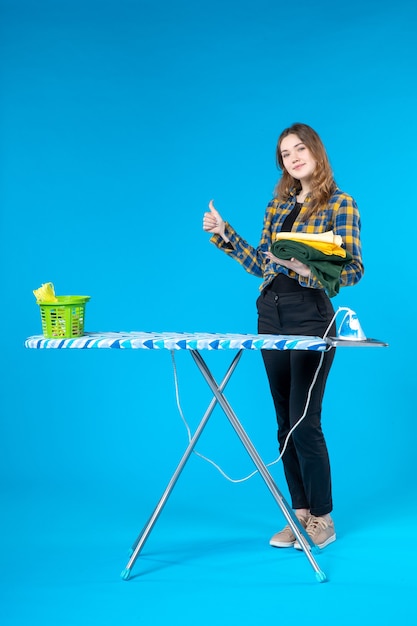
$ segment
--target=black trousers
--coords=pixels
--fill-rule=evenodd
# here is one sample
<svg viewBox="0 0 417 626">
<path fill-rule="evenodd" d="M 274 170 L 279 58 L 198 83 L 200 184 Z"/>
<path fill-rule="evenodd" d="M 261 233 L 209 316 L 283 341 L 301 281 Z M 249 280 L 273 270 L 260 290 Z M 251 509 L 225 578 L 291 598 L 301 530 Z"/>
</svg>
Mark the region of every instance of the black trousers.
<svg viewBox="0 0 417 626">
<path fill-rule="evenodd" d="M 330 465 L 328 452 L 321 425 L 322 400 L 328 375 L 335 355 L 335 349 L 325 352 L 291 350 L 285 351 L 264 350 L 262 354 L 277 416 L 279 449 L 281 453 L 288 433 L 305 411 L 309 390 L 323 355 L 323 360 L 309 400 L 306 416 L 296 428 L 290 438 L 282 460 L 285 474 L 294 509 L 307 508 L 313 515 L 322 516 L 331 512 L 333 506 Z M 334 310 L 327 296 L 323 290 L 303 288 L 293 293 L 278 293 L 266 288 L 257 300 L 258 318 L 258 333 L 263 334 L 289 334 L 323 336 L 334 315 Z M 329 334 L 335 334 L 332 328 Z"/>
</svg>

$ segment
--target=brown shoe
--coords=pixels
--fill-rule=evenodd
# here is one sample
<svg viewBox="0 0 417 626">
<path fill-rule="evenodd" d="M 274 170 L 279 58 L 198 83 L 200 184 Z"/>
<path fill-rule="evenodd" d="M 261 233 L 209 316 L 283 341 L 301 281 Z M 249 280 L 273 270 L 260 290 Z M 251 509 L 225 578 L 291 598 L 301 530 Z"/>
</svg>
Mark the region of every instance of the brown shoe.
<svg viewBox="0 0 417 626">
<path fill-rule="evenodd" d="M 294 534 L 289 525 L 286 525 L 282 530 L 277 533 L 273 535 L 269 542 L 270 545 L 274 547 L 285 548 L 295 546 L 296 538 Z M 299 517 L 298 519 L 303 528 L 306 528 L 309 517 Z"/>
<path fill-rule="evenodd" d="M 336 540 L 336 535 L 333 520 L 327 521 L 322 517 L 318 517 L 311 515 L 306 526 L 306 531 L 313 543 L 321 549 L 325 547 Z M 296 549 L 301 550 L 301 546 L 297 540 L 293 545 Z"/>
</svg>

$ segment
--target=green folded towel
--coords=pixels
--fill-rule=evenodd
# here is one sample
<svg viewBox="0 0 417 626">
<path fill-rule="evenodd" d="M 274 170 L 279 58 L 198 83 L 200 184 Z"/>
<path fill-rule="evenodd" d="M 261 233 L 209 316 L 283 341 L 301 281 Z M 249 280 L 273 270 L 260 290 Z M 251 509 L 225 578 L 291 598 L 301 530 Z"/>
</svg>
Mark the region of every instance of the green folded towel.
<svg viewBox="0 0 417 626">
<path fill-rule="evenodd" d="M 312 273 L 321 283 L 330 297 L 336 296 L 339 292 L 340 286 L 340 275 L 343 269 L 353 258 L 346 250 L 346 257 L 341 257 L 337 255 L 327 255 L 311 246 L 298 241 L 282 239 L 272 244 L 271 251 L 276 257 L 285 260 L 295 258 L 309 267 Z"/>
</svg>

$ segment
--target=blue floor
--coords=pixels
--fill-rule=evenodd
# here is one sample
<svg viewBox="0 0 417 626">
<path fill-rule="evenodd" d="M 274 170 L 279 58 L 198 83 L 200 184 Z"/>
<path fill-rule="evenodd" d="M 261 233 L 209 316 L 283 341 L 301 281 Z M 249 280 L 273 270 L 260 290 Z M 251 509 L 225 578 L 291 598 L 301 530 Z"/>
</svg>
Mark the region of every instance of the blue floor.
<svg viewBox="0 0 417 626">
<path fill-rule="evenodd" d="M 250 484 L 219 486 L 218 497 L 191 489 L 189 481 L 179 482 L 134 567 L 129 581 L 121 580 L 120 573 L 128 561 L 130 546 L 146 521 L 160 494 L 156 494 L 154 503 L 147 494 L 143 500 L 132 495 L 112 492 L 110 501 L 107 493 L 89 493 L 85 486 L 51 490 L 46 495 L 39 487 L 3 498 L 6 515 L 2 516 L 1 623 L 10 626 L 68 626 L 132 624 L 257 624 L 282 623 L 302 618 L 322 624 L 359 625 L 410 623 L 417 589 L 415 570 L 417 550 L 414 540 L 416 509 L 405 513 L 398 502 L 390 501 L 390 514 L 382 510 L 365 510 L 355 516 L 341 510 L 334 516 L 339 539 L 315 557 L 329 581 L 320 585 L 305 555 L 293 549 L 280 550 L 268 547 L 268 538 L 282 523 L 282 515 L 264 486 L 256 477 Z M 265 500 L 258 495 L 264 488 Z"/>
</svg>

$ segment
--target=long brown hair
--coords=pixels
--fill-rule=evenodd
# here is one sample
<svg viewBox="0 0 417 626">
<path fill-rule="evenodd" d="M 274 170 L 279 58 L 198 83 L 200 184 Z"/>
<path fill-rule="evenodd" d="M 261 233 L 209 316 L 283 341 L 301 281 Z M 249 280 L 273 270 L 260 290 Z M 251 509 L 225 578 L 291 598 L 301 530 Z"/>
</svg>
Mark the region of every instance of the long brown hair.
<svg viewBox="0 0 417 626">
<path fill-rule="evenodd" d="M 306 219 L 318 212 L 321 208 L 327 204 L 336 187 L 333 174 L 325 148 L 318 134 L 310 126 L 300 123 L 294 123 L 289 127 L 282 131 L 277 143 L 276 154 L 276 160 L 278 168 L 282 170 L 282 175 L 275 189 L 275 195 L 281 201 L 287 201 L 294 189 L 297 194 L 301 189 L 301 183 L 290 175 L 284 167 L 280 148 L 282 140 L 290 134 L 296 135 L 300 140 L 310 151 L 317 164 L 312 176 L 312 181 L 310 197 Z"/>
</svg>

